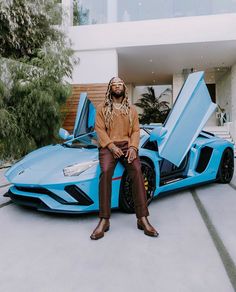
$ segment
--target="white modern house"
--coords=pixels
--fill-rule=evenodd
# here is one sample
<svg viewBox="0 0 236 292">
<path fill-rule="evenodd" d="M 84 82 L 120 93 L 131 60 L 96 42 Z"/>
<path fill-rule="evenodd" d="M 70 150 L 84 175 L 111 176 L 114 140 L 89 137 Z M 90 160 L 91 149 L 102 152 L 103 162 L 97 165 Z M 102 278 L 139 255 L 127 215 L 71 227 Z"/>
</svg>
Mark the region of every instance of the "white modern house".
<svg viewBox="0 0 236 292">
<path fill-rule="evenodd" d="M 219 105 L 218 113 L 214 114 L 208 122 L 207 126 L 217 130 L 216 126 L 223 126 L 230 131 L 230 135 L 236 140 L 236 6 L 236 0 L 144 0 L 79 0 L 80 25 L 73 26 L 73 0 L 62 0 L 62 7 L 66 12 L 63 22 L 63 29 L 68 33 L 80 62 L 74 69 L 72 84 L 85 90 L 90 89 L 96 97 L 96 90 L 102 92 L 110 78 L 118 75 L 123 78 L 128 85 L 131 102 L 137 101 L 138 86 L 156 85 L 166 85 L 172 87 L 172 94 L 171 103 L 173 103 L 186 77 L 191 72 L 205 70 L 205 79 L 213 101 Z"/>
</svg>

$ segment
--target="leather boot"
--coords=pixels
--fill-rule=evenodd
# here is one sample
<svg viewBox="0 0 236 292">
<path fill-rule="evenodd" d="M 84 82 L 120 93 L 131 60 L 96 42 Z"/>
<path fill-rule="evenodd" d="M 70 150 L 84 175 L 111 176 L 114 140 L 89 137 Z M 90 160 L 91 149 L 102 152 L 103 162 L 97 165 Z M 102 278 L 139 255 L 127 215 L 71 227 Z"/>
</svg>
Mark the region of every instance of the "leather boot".
<svg viewBox="0 0 236 292">
<path fill-rule="evenodd" d="M 102 238 L 104 236 L 104 232 L 108 231 L 110 227 L 109 219 L 103 218 L 101 218 L 98 224 L 94 230 L 90 237 L 92 240 L 96 240 Z"/>
<path fill-rule="evenodd" d="M 149 236 L 156 237 L 160 234 L 155 230 L 155 229 L 149 222 L 147 218 L 148 217 L 140 217 L 142 218 L 138 218 L 137 223 L 137 228 L 141 230 L 144 230 L 144 234 Z"/>
</svg>

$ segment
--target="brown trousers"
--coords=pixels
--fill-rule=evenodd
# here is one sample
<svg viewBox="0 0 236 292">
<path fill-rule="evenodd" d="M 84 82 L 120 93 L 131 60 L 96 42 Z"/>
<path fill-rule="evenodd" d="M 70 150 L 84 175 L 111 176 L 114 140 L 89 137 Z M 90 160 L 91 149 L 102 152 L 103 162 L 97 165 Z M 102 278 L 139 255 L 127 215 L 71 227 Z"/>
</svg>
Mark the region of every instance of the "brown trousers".
<svg viewBox="0 0 236 292">
<path fill-rule="evenodd" d="M 130 163 L 128 163 L 127 159 L 123 156 L 117 159 L 115 159 L 109 149 L 107 148 L 99 148 L 99 158 L 101 171 L 99 179 L 99 218 L 110 218 L 111 211 L 110 210 L 111 200 L 112 180 L 113 172 L 119 160 L 127 171 L 132 183 L 132 193 L 134 202 L 136 217 L 139 218 L 149 215 L 147 204 L 146 190 L 145 189 L 144 182 L 141 170 L 141 164 L 138 156 Z M 128 144 L 127 140 L 122 142 L 114 142 L 115 145 L 122 149 L 122 150 L 125 155 L 128 149 Z"/>
</svg>

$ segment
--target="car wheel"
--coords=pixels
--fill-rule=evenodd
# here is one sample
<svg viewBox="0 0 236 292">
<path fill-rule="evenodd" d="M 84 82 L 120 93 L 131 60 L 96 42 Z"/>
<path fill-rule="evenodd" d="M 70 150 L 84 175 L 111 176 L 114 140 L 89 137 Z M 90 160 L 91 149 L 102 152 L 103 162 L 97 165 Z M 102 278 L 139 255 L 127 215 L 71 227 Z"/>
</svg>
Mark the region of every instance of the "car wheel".
<svg viewBox="0 0 236 292">
<path fill-rule="evenodd" d="M 229 183 L 231 180 L 233 176 L 234 170 L 234 157 L 233 152 L 230 148 L 226 148 L 223 153 L 221 159 L 217 175 L 217 181 L 220 183 Z"/>
<path fill-rule="evenodd" d="M 132 193 L 132 187 L 131 180 L 128 175 L 126 169 L 122 177 L 120 190 L 119 201 L 119 206 L 121 210 L 127 213 L 133 213 L 135 212 L 134 207 L 134 203 Z M 144 180 L 145 190 L 146 188 L 147 200 L 148 204 L 150 204 L 154 194 L 156 183 L 155 185 L 156 180 L 155 171 L 151 165 L 147 162 L 144 160 L 140 159 L 142 172 Z"/>
</svg>

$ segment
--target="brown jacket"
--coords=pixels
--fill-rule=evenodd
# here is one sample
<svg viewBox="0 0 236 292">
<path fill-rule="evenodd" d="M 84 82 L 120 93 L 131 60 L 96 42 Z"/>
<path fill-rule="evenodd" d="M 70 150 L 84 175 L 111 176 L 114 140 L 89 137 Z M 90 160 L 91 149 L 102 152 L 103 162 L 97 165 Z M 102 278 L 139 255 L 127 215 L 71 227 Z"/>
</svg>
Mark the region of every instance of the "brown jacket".
<svg viewBox="0 0 236 292">
<path fill-rule="evenodd" d="M 138 149 L 140 137 L 140 130 L 138 116 L 135 106 L 131 105 L 130 110 L 132 124 L 130 126 L 129 115 L 122 115 L 119 110 L 115 109 L 113 110 L 118 114 L 114 116 L 113 125 L 110 129 L 106 129 L 104 115 L 104 111 L 103 102 L 97 106 L 96 112 L 96 116 L 95 129 L 97 133 L 99 143 L 102 148 L 108 147 L 110 149 L 114 146 L 113 142 L 128 141 L 128 147 L 132 146 Z"/>
</svg>

